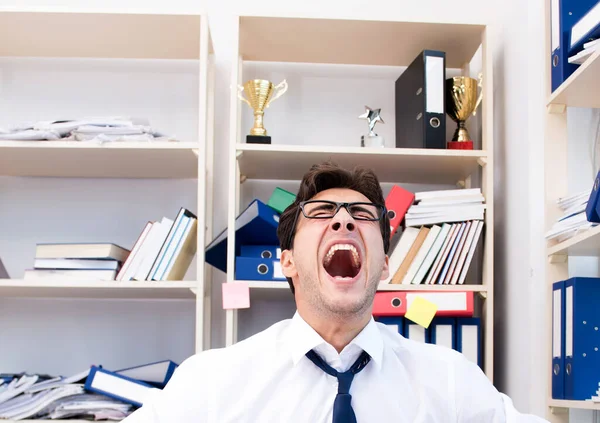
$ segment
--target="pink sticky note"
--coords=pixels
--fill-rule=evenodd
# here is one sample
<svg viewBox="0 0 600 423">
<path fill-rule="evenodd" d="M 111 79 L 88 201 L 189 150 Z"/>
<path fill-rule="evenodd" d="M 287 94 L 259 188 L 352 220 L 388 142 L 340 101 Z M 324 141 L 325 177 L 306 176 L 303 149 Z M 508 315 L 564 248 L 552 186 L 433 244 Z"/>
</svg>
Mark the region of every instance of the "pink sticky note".
<svg viewBox="0 0 600 423">
<path fill-rule="evenodd" d="M 250 308 L 249 284 L 245 282 L 222 283 L 222 289 L 223 309 L 233 309 Z"/>
</svg>

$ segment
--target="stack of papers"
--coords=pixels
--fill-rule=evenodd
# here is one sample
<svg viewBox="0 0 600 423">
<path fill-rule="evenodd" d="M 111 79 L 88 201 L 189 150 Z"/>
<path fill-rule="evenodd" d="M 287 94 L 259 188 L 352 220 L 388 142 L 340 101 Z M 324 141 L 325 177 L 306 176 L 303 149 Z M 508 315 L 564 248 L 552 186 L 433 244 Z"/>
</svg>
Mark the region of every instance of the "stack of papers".
<svg viewBox="0 0 600 423">
<path fill-rule="evenodd" d="M 584 44 L 584 49 L 576 54 L 568 58 L 568 62 L 572 64 L 577 64 L 581 65 L 590 57 L 591 57 L 593 53 L 600 49 L 600 39 L 597 39 Z"/>
<path fill-rule="evenodd" d="M 44 418 L 90 417 L 95 420 L 103 419 L 122 420 L 133 411 L 134 407 L 130 404 L 102 395 L 86 392 L 84 383 L 91 369 L 67 378 L 59 377 L 43 377 L 39 375 L 16 375 L 9 383 L 0 378 L 3 382 L 0 386 L 0 419 L 22 420 L 27 419 Z"/>
<path fill-rule="evenodd" d="M 597 223 L 589 222 L 585 213 L 588 200 L 591 192 L 587 190 L 557 200 L 557 204 L 564 213 L 559 217 L 550 230 L 546 232 L 546 239 L 551 240 L 555 239 L 559 242 L 566 240 L 597 225 Z"/>
<path fill-rule="evenodd" d="M 110 117 L 92 117 L 80 119 L 71 119 L 35 122 L 16 125 L 6 129 L 0 129 L 0 140 L 65 140 L 101 142 L 114 141 L 177 141 L 177 140 L 153 129 L 147 119 L 138 118 Z"/>
</svg>

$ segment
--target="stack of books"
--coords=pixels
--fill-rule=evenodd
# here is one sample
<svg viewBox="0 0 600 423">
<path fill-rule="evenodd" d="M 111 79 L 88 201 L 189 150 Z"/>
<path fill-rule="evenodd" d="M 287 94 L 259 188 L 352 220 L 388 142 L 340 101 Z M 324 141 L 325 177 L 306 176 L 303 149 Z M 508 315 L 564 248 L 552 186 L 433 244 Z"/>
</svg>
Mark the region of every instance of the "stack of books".
<svg viewBox="0 0 600 423">
<path fill-rule="evenodd" d="M 415 204 L 412 204 L 405 216 L 405 223 L 407 227 L 436 224 L 447 222 L 458 222 L 472 220 L 481 220 L 484 218 L 485 206 L 484 202 L 485 200 L 480 188 L 474 188 L 472 189 L 462 189 L 419 192 L 415 193 Z"/>
<path fill-rule="evenodd" d="M 153 392 L 164 388 L 179 365 L 170 360 L 166 360 L 111 372 L 102 366 L 92 366 L 84 371 L 68 377 L 24 373 L 14 374 L 0 374 L 0 419 L 22 420 L 27 419 L 63 419 L 76 418 L 88 420 L 122 420 L 142 405 Z"/>
<path fill-rule="evenodd" d="M 135 280 L 139 281 L 148 280 L 182 280 L 186 273 L 197 250 L 197 237 L 198 223 L 197 218 L 189 209 L 181 208 L 174 220 L 163 216 L 162 221 L 147 222 L 122 267 L 117 275 L 115 280 L 124 281 Z"/>
<path fill-rule="evenodd" d="M 547 240 L 554 240 L 561 242 L 566 240 L 597 225 L 597 223 L 587 221 L 586 209 L 591 191 L 586 190 L 557 200 L 557 206 L 561 209 L 562 214 L 553 225 L 545 234 Z"/>
<path fill-rule="evenodd" d="M 121 281 L 138 280 L 182 280 L 186 273 L 196 253 L 197 245 L 197 217 L 190 211 L 182 207 L 174 219 L 163 217 L 161 221 L 148 221 L 130 251 L 113 243 L 83 243 L 37 244 L 34 268 L 25 271 L 24 280 L 41 280 L 54 279 L 83 281 L 88 280 L 106 281 L 113 280 Z"/>
<path fill-rule="evenodd" d="M 112 243 L 44 243 L 36 245 L 36 250 L 33 269 L 25 269 L 24 280 L 42 280 L 58 278 L 69 280 L 114 280 L 117 273 L 130 253 L 127 249 Z"/>
<path fill-rule="evenodd" d="M 390 275 L 384 283 L 401 284 L 463 284 L 483 230 L 485 206 L 481 189 L 476 188 L 415 193 L 415 204 L 411 205 L 405 216 L 405 229 L 390 256 L 389 263 Z"/>
</svg>

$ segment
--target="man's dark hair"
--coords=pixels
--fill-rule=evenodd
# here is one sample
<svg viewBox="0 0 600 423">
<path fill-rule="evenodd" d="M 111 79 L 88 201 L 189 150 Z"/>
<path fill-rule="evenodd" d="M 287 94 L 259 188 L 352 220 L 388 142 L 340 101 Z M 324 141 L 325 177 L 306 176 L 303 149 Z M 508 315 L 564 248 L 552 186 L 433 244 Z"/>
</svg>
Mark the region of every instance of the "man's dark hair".
<svg viewBox="0 0 600 423">
<path fill-rule="evenodd" d="M 372 170 L 356 166 L 353 170 L 344 169 L 329 161 L 319 164 L 313 165 L 303 177 L 295 201 L 283 211 L 280 217 L 277 232 L 281 249 L 292 249 L 295 234 L 291 233 L 294 228 L 300 202 L 309 200 L 322 191 L 335 188 L 344 188 L 354 190 L 363 194 L 372 202 L 376 204 L 385 205 L 385 201 L 378 178 Z M 390 242 L 390 225 L 387 212 L 380 221 L 380 227 L 382 236 L 384 251 L 387 255 Z M 291 291 L 295 293 L 292 278 L 287 278 Z"/>
</svg>

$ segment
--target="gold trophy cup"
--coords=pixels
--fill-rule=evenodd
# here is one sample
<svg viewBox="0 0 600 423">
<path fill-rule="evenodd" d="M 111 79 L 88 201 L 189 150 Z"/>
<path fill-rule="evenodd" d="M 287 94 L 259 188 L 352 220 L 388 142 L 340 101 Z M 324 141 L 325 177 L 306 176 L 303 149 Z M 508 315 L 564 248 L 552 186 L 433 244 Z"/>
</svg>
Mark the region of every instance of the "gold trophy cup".
<svg viewBox="0 0 600 423">
<path fill-rule="evenodd" d="M 263 125 L 264 110 L 275 100 L 285 93 L 288 87 L 286 80 L 284 80 L 276 86 L 268 80 L 255 79 L 245 82 L 243 86 L 238 86 L 238 97 L 249 105 L 253 109 L 254 117 L 254 124 L 245 142 L 250 143 L 271 144 L 271 137 L 267 135 L 267 131 Z M 244 90 L 246 93 L 246 97 L 241 94 Z"/>
<path fill-rule="evenodd" d="M 463 76 L 450 78 L 446 80 L 446 112 L 458 125 L 451 141 L 447 142 L 447 149 L 473 149 L 473 142 L 464 124 L 470 116 L 476 114 L 476 110 L 482 99 L 482 90 L 477 97 L 477 86 L 481 88 L 482 78 L 480 73 L 478 81 L 473 78 Z"/>
</svg>

